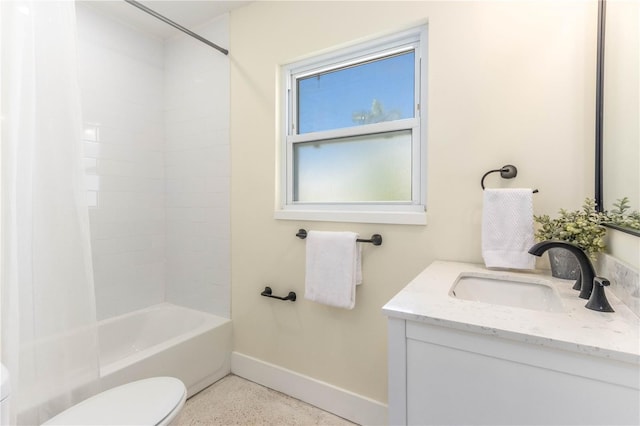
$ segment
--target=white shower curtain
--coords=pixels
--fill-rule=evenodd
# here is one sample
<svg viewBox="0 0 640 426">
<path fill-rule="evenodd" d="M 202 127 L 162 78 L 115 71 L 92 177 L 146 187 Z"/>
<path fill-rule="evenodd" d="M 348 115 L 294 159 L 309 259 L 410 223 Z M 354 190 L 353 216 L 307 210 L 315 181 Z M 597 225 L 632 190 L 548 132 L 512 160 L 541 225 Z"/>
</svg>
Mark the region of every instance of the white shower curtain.
<svg viewBox="0 0 640 426">
<path fill-rule="evenodd" d="M 88 212 L 82 172 L 81 137 L 82 127 L 77 69 L 75 5 L 73 1 L 13 1 L 1 0 L 2 149 L 2 361 L 11 373 L 12 421 L 21 424 L 38 424 L 96 392 L 99 376 L 95 304 L 90 246 Z"/>
</svg>

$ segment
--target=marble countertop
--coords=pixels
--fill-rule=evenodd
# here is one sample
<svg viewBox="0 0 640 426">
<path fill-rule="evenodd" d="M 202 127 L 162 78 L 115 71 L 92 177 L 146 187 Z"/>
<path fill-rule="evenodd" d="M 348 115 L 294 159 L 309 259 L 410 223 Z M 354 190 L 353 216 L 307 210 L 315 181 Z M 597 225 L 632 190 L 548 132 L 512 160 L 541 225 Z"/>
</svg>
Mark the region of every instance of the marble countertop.
<svg viewBox="0 0 640 426">
<path fill-rule="evenodd" d="M 391 317 L 448 327 L 471 332 L 491 335 L 513 340 L 613 359 L 624 362 L 640 363 L 640 319 L 609 290 L 605 289 L 607 298 L 615 313 L 597 312 L 584 307 L 587 301 L 578 297 L 578 292 L 572 289 L 573 282 L 554 278 L 546 271 L 519 272 L 488 270 L 483 265 L 448 261 L 435 261 L 423 271 L 383 307 L 384 314 Z M 549 312 L 498 305 L 455 298 L 449 295 L 450 288 L 462 272 L 534 278 L 547 280 L 556 290 L 564 306 L 564 312 Z"/>
</svg>

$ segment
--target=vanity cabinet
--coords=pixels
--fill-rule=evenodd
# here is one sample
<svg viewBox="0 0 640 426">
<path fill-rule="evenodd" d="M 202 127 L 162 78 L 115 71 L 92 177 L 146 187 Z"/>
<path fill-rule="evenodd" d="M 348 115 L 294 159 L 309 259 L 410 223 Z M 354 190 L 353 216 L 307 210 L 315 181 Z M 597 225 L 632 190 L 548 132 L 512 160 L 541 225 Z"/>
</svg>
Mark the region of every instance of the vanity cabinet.
<svg viewBox="0 0 640 426">
<path fill-rule="evenodd" d="M 584 307 L 585 303 L 571 288 L 572 282 L 553 278 L 541 271 L 517 274 L 518 279 L 545 280 L 561 300 L 559 309 L 552 312 L 460 299 L 450 290 L 459 277 L 472 274 L 499 279 L 509 278 L 517 286 L 512 272 L 488 271 L 480 265 L 456 262 L 435 261 L 382 307 L 388 319 L 388 386 L 389 424 L 394 425 L 640 425 L 640 319 L 612 294 L 607 294 L 615 313 L 595 312 Z"/>
<path fill-rule="evenodd" d="M 480 424 L 488 425 L 509 424 L 536 424 L 589 425 L 640 424 L 640 398 L 638 369 L 637 365 L 549 348 L 450 328 L 393 318 L 389 318 L 389 423 L 393 425 L 407 424 L 411 425 Z"/>
</svg>

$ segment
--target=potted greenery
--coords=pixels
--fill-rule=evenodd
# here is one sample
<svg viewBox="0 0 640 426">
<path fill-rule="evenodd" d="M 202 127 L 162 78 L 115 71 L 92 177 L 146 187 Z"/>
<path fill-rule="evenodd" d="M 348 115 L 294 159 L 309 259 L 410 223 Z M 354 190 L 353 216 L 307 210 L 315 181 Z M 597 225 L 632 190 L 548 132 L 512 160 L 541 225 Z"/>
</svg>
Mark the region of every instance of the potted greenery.
<svg viewBox="0 0 640 426">
<path fill-rule="evenodd" d="M 591 259 L 595 260 L 597 254 L 605 249 L 604 237 L 607 229 L 602 224 L 609 224 L 640 231 L 640 210 L 630 210 L 629 197 L 623 197 L 613 204 L 614 208 L 607 212 L 597 212 L 595 200 L 590 198 L 586 198 L 581 210 L 571 211 L 560 209 L 558 218 L 551 219 L 548 215 L 534 216 L 534 220 L 540 225 L 534 236 L 538 241 L 551 240 L 561 240 L 574 243 L 587 253 Z M 569 279 L 577 279 L 579 275 L 579 269 L 577 261 L 568 251 L 556 248 L 549 250 L 549 257 L 553 277 Z"/>
<path fill-rule="evenodd" d="M 580 247 L 591 259 L 595 259 L 596 255 L 605 249 L 604 237 L 606 233 L 606 229 L 602 224 L 610 221 L 607 214 L 596 210 L 596 204 L 594 199 L 586 198 L 581 210 L 571 211 L 560 209 L 558 218 L 551 219 L 548 215 L 534 216 L 534 220 L 540 225 L 535 234 L 537 241 L 552 240 L 560 240 L 573 243 Z M 579 266 L 574 256 L 566 250 L 560 249 L 550 249 L 549 258 L 553 277 L 569 279 L 577 279 L 579 275 Z"/>
</svg>

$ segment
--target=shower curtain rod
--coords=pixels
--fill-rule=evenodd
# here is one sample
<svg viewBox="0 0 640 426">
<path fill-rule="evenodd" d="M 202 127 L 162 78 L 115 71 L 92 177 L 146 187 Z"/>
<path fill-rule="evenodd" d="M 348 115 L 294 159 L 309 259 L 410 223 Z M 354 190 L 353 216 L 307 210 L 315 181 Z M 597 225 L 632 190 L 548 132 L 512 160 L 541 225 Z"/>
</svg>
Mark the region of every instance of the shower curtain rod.
<svg viewBox="0 0 640 426">
<path fill-rule="evenodd" d="M 133 6 L 134 6 L 158 19 L 166 23 L 200 41 L 214 48 L 219 51 L 225 55 L 228 55 L 228 50 L 221 47 L 184 27 L 160 14 L 135 0 L 123 0 L 126 2 Z"/>
</svg>

